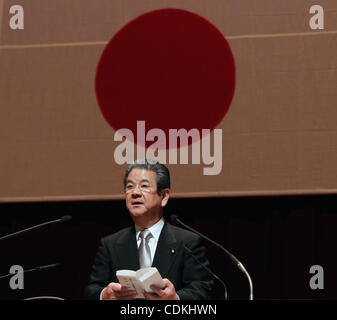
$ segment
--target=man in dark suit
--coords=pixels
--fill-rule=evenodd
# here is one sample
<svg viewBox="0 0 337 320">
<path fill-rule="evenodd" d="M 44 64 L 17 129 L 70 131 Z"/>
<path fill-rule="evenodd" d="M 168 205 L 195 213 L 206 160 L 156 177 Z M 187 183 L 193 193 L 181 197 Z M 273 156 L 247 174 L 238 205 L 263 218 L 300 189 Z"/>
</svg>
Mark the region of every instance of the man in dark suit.
<svg viewBox="0 0 337 320">
<path fill-rule="evenodd" d="M 154 293 L 143 292 L 145 299 L 160 299 L 164 300 L 187 299 L 211 299 L 213 282 L 210 276 L 200 264 L 210 267 L 205 254 L 205 248 L 200 237 L 191 232 L 171 225 L 163 219 L 163 209 L 168 202 L 170 189 L 170 176 L 167 167 L 155 161 L 145 159 L 131 164 L 126 171 L 124 179 L 124 184 L 126 199 L 126 205 L 135 225 L 103 238 L 97 253 L 90 277 L 89 283 L 85 290 L 85 298 L 92 299 L 133 299 L 137 297 L 136 292 L 120 285 L 116 277 L 116 271 L 124 269 L 137 270 L 141 267 L 156 267 L 163 278 L 164 288 L 152 287 Z M 185 246 L 193 252 L 193 256 L 183 247 Z"/>
</svg>

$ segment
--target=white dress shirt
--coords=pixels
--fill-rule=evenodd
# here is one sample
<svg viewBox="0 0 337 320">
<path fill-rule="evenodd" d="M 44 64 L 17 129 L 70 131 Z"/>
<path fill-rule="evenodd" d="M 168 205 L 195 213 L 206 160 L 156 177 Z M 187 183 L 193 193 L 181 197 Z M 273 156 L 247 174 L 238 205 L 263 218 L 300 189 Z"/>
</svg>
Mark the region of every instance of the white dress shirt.
<svg viewBox="0 0 337 320">
<path fill-rule="evenodd" d="M 164 218 L 162 217 L 158 222 L 149 228 L 148 228 L 153 236 L 148 240 L 151 254 L 151 266 L 152 264 L 160 234 L 164 225 Z M 138 249 L 141 242 L 140 233 L 143 229 L 137 225 L 135 224 L 136 235 L 137 247 Z M 102 300 L 102 294 L 104 289 L 103 289 L 100 294 L 100 300 Z"/>
</svg>

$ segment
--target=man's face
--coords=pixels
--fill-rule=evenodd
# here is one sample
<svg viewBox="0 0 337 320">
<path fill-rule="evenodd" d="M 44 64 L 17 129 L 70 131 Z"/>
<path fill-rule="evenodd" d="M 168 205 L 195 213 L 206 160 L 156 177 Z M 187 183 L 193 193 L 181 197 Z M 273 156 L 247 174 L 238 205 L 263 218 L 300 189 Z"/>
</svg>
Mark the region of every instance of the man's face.
<svg viewBox="0 0 337 320">
<path fill-rule="evenodd" d="M 159 218 L 162 214 L 162 208 L 166 205 L 168 198 L 168 190 L 166 195 L 164 191 L 160 196 L 157 192 L 156 176 L 156 172 L 145 170 L 146 169 L 134 168 L 129 174 L 127 180 L 125 189 L 126 199 L 126 206 L 130 213 L 133 218 L 147 217 L 150 219 Z"/>
</svg>

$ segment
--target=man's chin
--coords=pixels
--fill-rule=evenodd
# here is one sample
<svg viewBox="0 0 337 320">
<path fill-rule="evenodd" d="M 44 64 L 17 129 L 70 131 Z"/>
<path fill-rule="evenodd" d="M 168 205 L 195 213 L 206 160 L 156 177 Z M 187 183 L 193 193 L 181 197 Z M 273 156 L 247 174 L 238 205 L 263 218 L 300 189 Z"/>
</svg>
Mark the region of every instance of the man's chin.
<svg viewBox="0 0 337 320">
<path fill-rule="evenodd" d="M 129 211 L 131 215 L 132 216 L 137 217 L 145 215 L 146 211 L 146 210 L 143 209 L 145 208 L 133 208 L 130 210 Z"/>
</svg>

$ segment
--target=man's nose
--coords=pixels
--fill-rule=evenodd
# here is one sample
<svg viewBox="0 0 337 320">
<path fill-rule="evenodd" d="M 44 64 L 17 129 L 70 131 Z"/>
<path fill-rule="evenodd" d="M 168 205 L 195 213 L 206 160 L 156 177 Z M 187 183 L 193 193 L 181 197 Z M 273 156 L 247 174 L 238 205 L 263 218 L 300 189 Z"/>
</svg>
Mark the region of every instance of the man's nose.
<svg viewBox="0 0 337 320">
<path fill-rule="evenodd" d="M 141 196 L 142 192 L 141 194 L 141 190 L 139 186 L 137 185 L 133 188 L 132 192 L 132 196 L 135 197 Z"/>
</svg>

